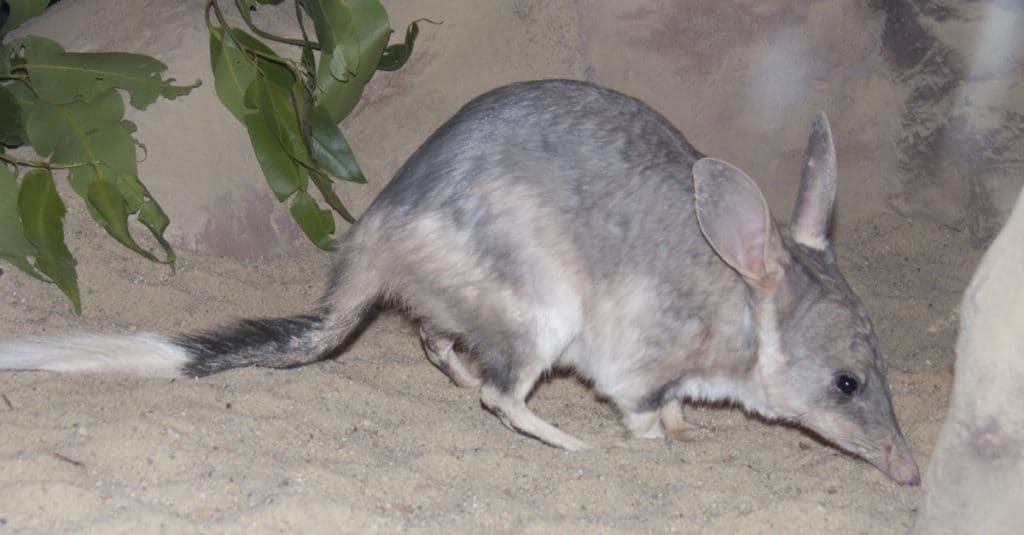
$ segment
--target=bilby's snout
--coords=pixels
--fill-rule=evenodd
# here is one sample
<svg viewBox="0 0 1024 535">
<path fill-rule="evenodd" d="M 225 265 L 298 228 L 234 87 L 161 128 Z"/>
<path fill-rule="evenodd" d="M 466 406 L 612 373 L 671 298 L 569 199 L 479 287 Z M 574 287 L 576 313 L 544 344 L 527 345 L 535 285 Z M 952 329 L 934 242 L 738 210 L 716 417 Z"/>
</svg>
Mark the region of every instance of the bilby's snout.
<svg viewBox="0 0 1024 535">
<path fill-rule="evenodd" d="M 899 434 L 892 438 L 881 439 L 879 446 L 881 455 L 878 463 L 874 463 L 877 467 L 901 485 L 915 486 L 920 484 L 920 471 L 904 438 Z"/>
</svg>

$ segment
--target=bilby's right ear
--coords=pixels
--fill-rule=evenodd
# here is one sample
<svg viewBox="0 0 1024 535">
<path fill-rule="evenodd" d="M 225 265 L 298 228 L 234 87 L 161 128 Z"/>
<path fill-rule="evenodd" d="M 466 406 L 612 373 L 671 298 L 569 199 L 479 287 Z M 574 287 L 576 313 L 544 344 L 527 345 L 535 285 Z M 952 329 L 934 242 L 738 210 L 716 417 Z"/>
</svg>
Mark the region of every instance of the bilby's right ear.
<svg viewBox="0 0 1024 535">
<path fill-rule="evenodd" d="M 788 254 L 785 250 L 775 228 L 765 199 L 752 179 L 736 167 L 726 162 L 711 158 L 704 158 L 695 163 L 693 169 L 696 214 L 702 233 L 719 256 L 751 285 L 760 288 L 772 287 L 781 277 Z"/>
</svg>

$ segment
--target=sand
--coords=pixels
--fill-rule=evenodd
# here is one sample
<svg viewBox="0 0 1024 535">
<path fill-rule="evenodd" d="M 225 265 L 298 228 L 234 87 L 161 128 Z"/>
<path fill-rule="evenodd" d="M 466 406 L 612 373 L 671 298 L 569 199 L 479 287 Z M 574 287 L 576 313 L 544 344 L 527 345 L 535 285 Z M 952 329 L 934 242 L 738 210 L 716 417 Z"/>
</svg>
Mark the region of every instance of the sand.
<svg viewBox="0 0 1024 535">
<path fill-rule="evenodd" d="M 613 409 L 568 374 L 541 384 L 530 402 L 537 413 L 598 447 L 571 455 L 509 431 L 480 406 L 475 392 L 456 387 L 422 356 L 413 328 L 397 314 L 382 314 L 342 357 L 294 370 L 241 369 L 198 380 L 17 372 L 0 376 L 0 532 L 384 532 L 680 532 L 901 533 L 911 528 L 921 489 L 898 486 L 868 464 L 821 443 L 796 428 L 769 424 L 729 408 L 688 408 L 695 430 L 687 441 L 628 439 Z M 87 330 L 176 332 L 214 325 L 239 317 L 283 315 L 305 310 L 322 292 L 330 258 L 316 251 L 244 261 L 181 251 L 176 274 L 131 255 L 72 210 L 69 241 L 79 260 L 85 315 L 74 317 L 59 292 L 5 266 L 0 279 L 0 338 Z M 963 232 L 887 214 L 849 226 L 836 243 L 845 272 L 872 312 L 888 357 L 895 408 L 919 464 L 926 467 L 948 403 L 959 297 L 980 255 Z"/>
</svg>

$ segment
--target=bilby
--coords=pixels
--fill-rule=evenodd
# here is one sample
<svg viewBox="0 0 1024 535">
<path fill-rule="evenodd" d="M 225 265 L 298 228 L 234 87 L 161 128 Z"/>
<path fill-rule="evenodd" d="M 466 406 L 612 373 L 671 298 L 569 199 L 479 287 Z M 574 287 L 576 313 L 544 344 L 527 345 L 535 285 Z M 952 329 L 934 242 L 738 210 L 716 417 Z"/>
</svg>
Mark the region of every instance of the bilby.
<svg viewBox="0 0 1024 535">
<path fill-rule="evenodd" d="M 637 437 L 656 437 L 682 429 L 682 401 L 730 401 L 766 418 L 795 422 L 863 458 L 901 484 L 918 484 L 920 474 L 895 418 L 877 337 L 866 311 L 840 274 L 828 236 L 837 178 L 834 143 L 825 114 L 818 114 L 812 124 L 795 211 L 788 226 L 777 224 L 755 182 L 732 164 L 702 155 L 662 116 L 635 98 L 581 81 L 550 80 L 513 84 L 482 95 L 463 107 L 419 148 L 340 241 L 329 290 L 312 315 L 248 321 L 202 333 L 171 336 L 146 333 L 122 336 L 86 335 L 16 341 L 0 345 L 0 369 L 121 372 L 158 376 L 202 376 L 241 366 L 293 367 L 335 355 L 375 305 L 398 306 L 419 324 L 425 355 L 457 384 L 479 388 L 481 402 L 508 427 L 565 450 L 585 449 L 586 443 L 539 418 L 525 404 L 538 379 L 554 368 L 571 368 L 620 411 L 626 426 Z"/>
</svg>

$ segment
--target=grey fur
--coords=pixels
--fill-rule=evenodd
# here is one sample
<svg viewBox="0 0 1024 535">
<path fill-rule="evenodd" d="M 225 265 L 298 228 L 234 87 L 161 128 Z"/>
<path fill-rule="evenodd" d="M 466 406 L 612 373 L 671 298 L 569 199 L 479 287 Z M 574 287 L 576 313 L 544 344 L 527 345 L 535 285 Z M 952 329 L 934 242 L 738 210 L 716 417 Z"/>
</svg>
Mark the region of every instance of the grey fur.
<svg viewBox="0 0 1024 535">
<path fill-rule="evenodd" d="M 754 182 L 727 163 L 703 158 L 669 122 L 638 100 L 582 82 L 542 81 L 516 84 L 487 93 L 468 104 L 420 147 L 347 235 L 341 252 L 374 273 L 375 287 L 421 322 L 427 357 L 459 384 L 480 385 L 484 403 L 511 427 L 558 446 L 575 449 L 584 443 L 538 420 L 524 404 L 538 377 L 556 367 L 572 368 L 620 409 L 628 426 L 638 435 L 658 435 L 658 410 L 681 399 L 729 399 L 768 417 L 797 421 L 861 455 L 904 484 L 917 482 L 917 470 L 893 415 L 876 336 L 863 308 L 839 273 L 827 236 L 835 187 L 835 153 L 827 120 L 822 113 L 814 121 L 797 209 L 798 236 L 775 224 Z M 840 393 L 832 383 L 837 373 L 853 373 L 864 385 L 853 397 Z M 482 378 L 471 377 L 451 346 L 458 340 L 481 368 Z M 349 310 L 349 288 L 340 286 L 330 299 L 334 310 Z M 765 348 L 767 333 L 777 333 L 777 347 Z M 705 173 L 696 180 L 702 191 L 695 199 L 695 166 Z"/>
<path fill-rule="evenodd" d="M 223 365 L 294 365 L 326 356 L 348 338 L 374 302 L 394 303 L 419 322 L 426 356 L 458 384 L 480 387 L 481 401 L 509 427 L 568 450 L 584 448 L 586 444 L 540 419 L 525 406 L 537 379 L 554 368 L 571 368 L 622 411 L 624 422 L 637 436 L 651 437 L 683 429 L 679 400 L 728 400 L 767 417 L 798 422 L 866 459 L 903 484 L 917 484 L 919 473 L 894 417 L 877 340 L 864 308 L 844 281 L 826 238 L 835 188 L 835 154 L 827 120 L 820 114 L 813 127 L 795 220 L 797 233 L 776 224 L 754 182 L 734 166 L 704 157 L 663 117 L 636 99 L 583 82 L 553 80 L 521 83 L 494 90 L 470 102 L 423 143 L 340 242 L 340 261 L 319 318 L 302 320 L 302 333 L 289 343 L 262 345 L 270 350 L 260 360 L 245 346 L 243 359 L 224 350 Z M 833 382 L 840 373 L 856 376 L 863 386 L 851 395 L 841 394 Z M 474 360 L 482 375 L 477 379 L 461 358 Z"/>
</svg>

